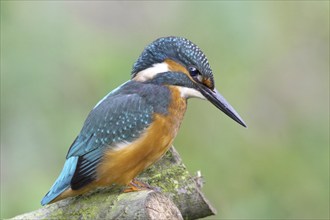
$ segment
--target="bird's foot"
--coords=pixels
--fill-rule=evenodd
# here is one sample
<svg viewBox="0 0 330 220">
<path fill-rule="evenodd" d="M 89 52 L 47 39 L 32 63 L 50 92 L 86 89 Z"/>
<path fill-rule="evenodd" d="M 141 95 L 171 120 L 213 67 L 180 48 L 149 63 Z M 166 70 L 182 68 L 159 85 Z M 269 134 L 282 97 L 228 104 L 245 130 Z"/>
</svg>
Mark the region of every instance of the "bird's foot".
<svg viewBox="0 0 330 220">
<path fill-rule="evenodd" d="M 133 179 L 124 190 L 124 193 L 137 191 L 146 190 L 155 190 L 155 188 L 150 186 L 149 184 L 143 182 L 136 179 Z"/>
</svg>

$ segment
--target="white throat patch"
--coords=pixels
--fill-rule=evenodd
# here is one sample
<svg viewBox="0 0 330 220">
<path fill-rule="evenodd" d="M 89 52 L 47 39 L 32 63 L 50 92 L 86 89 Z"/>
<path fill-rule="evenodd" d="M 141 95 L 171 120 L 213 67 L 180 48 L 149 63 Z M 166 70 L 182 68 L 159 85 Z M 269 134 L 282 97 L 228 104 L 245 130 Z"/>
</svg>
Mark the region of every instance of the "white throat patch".
<svg viewBox="0 0 330 220">
<path fill-rule="evenodd" d="M 198 91 L 196 89 L 190 88 L 179 86 L 176 87 L 179 89 L 181 96 L 181 97 L 186 98 L 196 98 L 205 99 L 205 97 Z"/>
<path fill-rule="evenodd" d="M 163 62 L 163 63 L 152 64 L 154 65 L 150 67 L 137 73 L 135 77 L 134 76 L 134 80 L 142 82 L 149 80 L 154 78 L 157 74 L 170 71 L 167 63 Z"/>
</svg>

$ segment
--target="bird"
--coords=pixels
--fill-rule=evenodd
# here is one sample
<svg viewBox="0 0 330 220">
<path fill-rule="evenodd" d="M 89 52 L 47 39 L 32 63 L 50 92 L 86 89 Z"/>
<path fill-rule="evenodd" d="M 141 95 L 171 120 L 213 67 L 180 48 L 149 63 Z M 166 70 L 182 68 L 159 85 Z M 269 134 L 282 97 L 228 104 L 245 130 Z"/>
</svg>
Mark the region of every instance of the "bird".
<svg viewBox="0 0 330 220">
<path fill-rule="evenodd" d="M 109 93 L 97 103 L 88 115 L 80 132 L 69 148 L 62 171 L 48 192 L 41 201 L 41 205 L 46 205 L 70 197 L 83 194 L 96 188 L 116 185 L 123 186 L 131 186 L 132 191 L 143 189 L 143 183 L 139 185 L 136 176 L 148 167 L 160 159 L 172 145 L 173 141 L 177 134 L 187 108 L 187 99 L 196 98 L 207 100 L 224 113 L 242 126 L 246 127 L 245 122 L 228 102 L 215 88 L 214 77 L 208 59 L 198 46 L 184 37 L 168 36 L 159 38 L 147 45 L 133 66 L 130 79 Z"/>
</svg>

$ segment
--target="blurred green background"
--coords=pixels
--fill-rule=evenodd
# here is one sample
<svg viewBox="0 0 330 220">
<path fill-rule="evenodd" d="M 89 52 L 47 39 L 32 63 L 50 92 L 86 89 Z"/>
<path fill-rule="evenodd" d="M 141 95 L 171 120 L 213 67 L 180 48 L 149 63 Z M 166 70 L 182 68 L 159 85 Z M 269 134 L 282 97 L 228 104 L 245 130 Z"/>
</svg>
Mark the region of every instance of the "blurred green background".
<svg viewBox="0 0 330 220">
<path fill-rule="evenodd" d="M 206 101 L 190 100 L 188 110 L 175 144 L 189 170 L 193 173 L 200 169 L 206 181 L 203 191 L 219 213 L 209 219 L 228 218 L 284 218 L 329 218 L 329 1 L 236 1 L 172 2 L 58 1 L 1 1 L 1 218 L 7 218 L 40 208 L 40 200 L 49 189 L 62 168 L 68 148 L 80 130 L 86 116 L 96 103 L 108 92 L 129 79 L 131 67 L 145 46 L 158 37 L 172 35 L 184 36 L 198 45 L 207 55 L 214 72 L 217 88 L 235 108 L 249 125 L 248 129 L 239 126 Z"/>
</svg>

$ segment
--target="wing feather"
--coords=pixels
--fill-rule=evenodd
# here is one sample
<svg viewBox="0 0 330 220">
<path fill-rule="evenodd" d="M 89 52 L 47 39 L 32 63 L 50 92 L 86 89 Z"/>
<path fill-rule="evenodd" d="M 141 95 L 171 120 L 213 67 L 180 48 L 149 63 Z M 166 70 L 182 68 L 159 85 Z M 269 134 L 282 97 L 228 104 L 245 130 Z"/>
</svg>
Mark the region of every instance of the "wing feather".
<svg viewBox="0 0 330 220">
<path fill-rule="evenodd" d="M 76 169 L 70 183 L 72 189 L 77 190 L 88 184 L 97 178 L 96 173 L 97 166 L 101 160 L 103 154 L 106 149 L 113 148 L 120 143 L 125 142 L 131 142 L 138 137 L 151 122 L 153 110 L 152 106 L 148 105 L 142 97 L 136 94 L 125 94 L 123 95 L 116 95 L 107 97 L 93 109 L 87 118 L 79 135 L 71 147 L 66 157 L 69 158 L 75 156 L 79 157 Z"/>
</svg>

